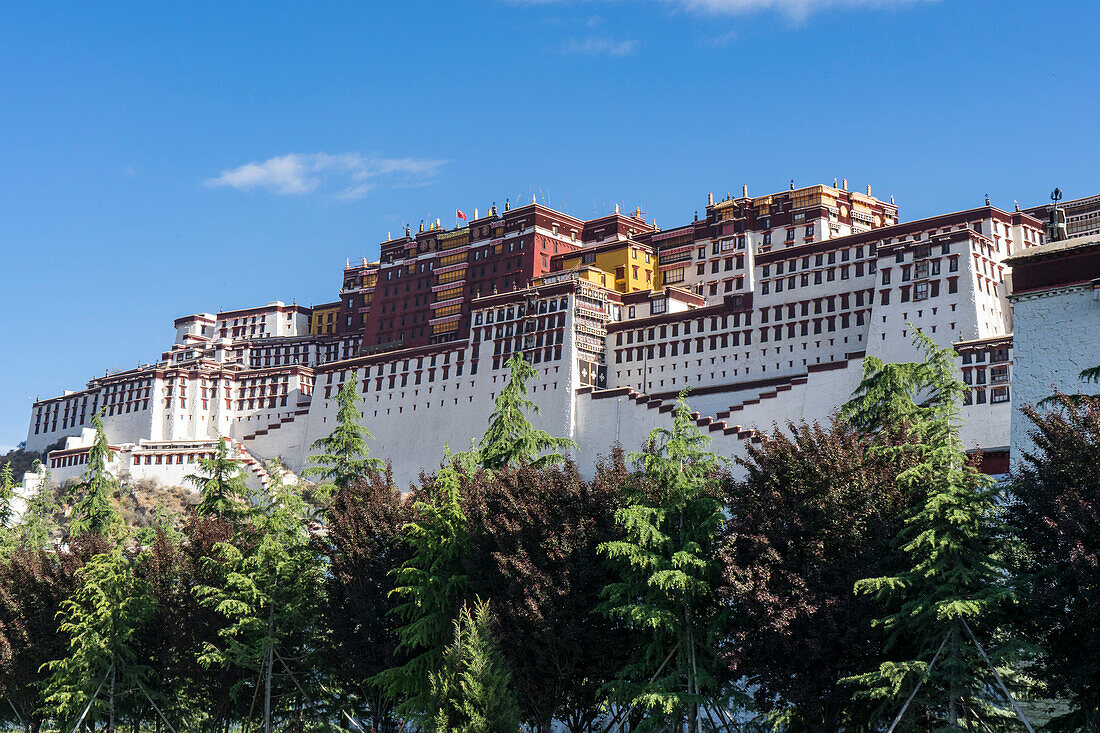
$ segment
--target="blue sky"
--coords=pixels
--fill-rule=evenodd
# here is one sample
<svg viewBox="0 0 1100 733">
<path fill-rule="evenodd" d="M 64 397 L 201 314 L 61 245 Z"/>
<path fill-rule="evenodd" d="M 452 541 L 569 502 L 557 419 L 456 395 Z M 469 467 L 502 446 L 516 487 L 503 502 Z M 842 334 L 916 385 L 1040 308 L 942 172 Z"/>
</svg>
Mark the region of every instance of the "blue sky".
<svg viewBox="0 0 1100 733">
<path fill-rule="evenodd" d="M 986 193 L 1002 208 L 1043 202 L 1056 184 L 1071 197 L 1100 192 L 1096 174 L 1100 3 L 957 0 L 593 0 L 522 2 L 482 0 L 473 2 L 225 3 L 6 3 L 0 6 L 0 305 L 6 318 L 0 364 L 0 447 L 23 440 L 32 399 L 82 387 L 89 376 L 155 359 L 173 340 L 172 320 L 180 315 L 282 300 L 310 304 L 334 299 L 345 258 L 372 257 L 388 231 L 433 218 L 533 194 L 578 216 L 639 205 L 665 227 L 688 221 L 710 191 L 759 193 L 841 177 L 898 202 L 903 220 L 978 205 Z"/>
</svg>

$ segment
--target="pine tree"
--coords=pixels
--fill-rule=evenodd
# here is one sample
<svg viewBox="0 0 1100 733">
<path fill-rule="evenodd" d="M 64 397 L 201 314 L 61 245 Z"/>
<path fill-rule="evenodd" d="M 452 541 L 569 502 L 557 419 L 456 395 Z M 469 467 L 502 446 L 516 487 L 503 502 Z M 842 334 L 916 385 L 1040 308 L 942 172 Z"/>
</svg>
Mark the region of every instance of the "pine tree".
<svg viewBox="0 0 1100 733">
<path fill-rule="evenodd" d="M 51 674 L 45 697 L 46 706 L 62 721 L 76 717 L 92 699 L 92 719 L 104 714 L 108 733 L 114 732 L 121 702 L 134 701 L 141 697 L 140 686 L 151 672 L 135 654 L 135 635 L 151 610 L 147 590 L 136 578 L 131 561 L 119 547 L 94 556 L 78 571 L 79 585 L 72 597 L 63 602 L 59 614 L 61 632 L 69 637 L 67 655 L 46 665 Z"/>
<path fill-rule="evenodd" d="M 201 473 L 187 475 L 186 480 L 200 490 L 201 498 L 196 510 L 203 515 L 209 515 L 232 521 L 240 521 L 248 512 L 247 496 L 249 494 L 241 464 L 228 456 L 229 439 L 220 437 L 215 457 L 211 458 L 200 458 L 198 462 Z"/>
<path fill-rule="evenodd" d="M 462 561 L 468 547 L 467 520 L 462 507 L 461 478 L 456 461 L 448 454 L 440 471 L 425 487 L 425 497 L 413 504 L 418 519 L 406 526 L 404 540 L 411 549 L 412 556 L 393 572 L 397 586 L 391 593 L 402 601 L 391 611 L 403 624 L 398 630 L 398 652 L 410 656 L 402 666 L 387 669 L 372 679 L 391 699 L 398 702 L 397 713 L 418 718 L 427 723 L 430 719 L 429 678 L 441 668 L 444 647 L 450 640 L 453 622 L 467 594 L 467 579 Z"/>
<path fill-rule="evenodd" d="M 16 484 L 13 473 L 10 461 L 0 467 L 0 528 L 8 528 L 12 518 L 13 512 L 12 501 L 14 497 Z"/>
<path fill-rule="evenodd" d="M 357 378 L 354 371 L 340 389 L 336 397 L 338 408 L 336 427 L 329 436 L 316 440 L 311 446 L 311 450 L 321 450 L 322 454 L 309 456 L 308 461 L 313 465 L 302 472 L 303 477 L 315 476 L 337 488 L 344 488 L 357 481 L 362 481 L 371 473 L 383 470 L 386 466 L 382 460 L 370 457 L 366 441 L 374 436 L 360 424 L 361 415 L 358 409 Z"/>
<path fill-rule="evenodd" d="M 660 728 L 670 720 L 686 721 L 692 733 L 699 730 L 700 708 L 716 690 L 719 663 L 715 655 L 721 621 L 716 594 L 720 578 L 715 553 L 722 517 L 718 494 L 722 468 L 719 458 L 707 450 L 710 439 L 699 430 L 687 404 L 686 391 L 679 396 L 672 430 L 658 429 L 651 434 L 647 451 L 630 456 L 641 468 L 625 486 L 625 504 L 615 513 L 622 537 L 602 544 L 600 550 L 618 571 L 619 579 L 606 588 L 604 612 L 628 625 L 639 636 L 641 653 L 622 672 L 616 688 L 625 703 L 648 711 L 646 726 Z"/>
<path fill-rule="evenodd" d="M 956 377 L 955 354 L 918 331 L 915 343 L 926 354 L 923 363 L 886 364 L 870 356 L 865 360 L 863 380 L 840 414 L 857 427 L 873 434 L 892 427 L 905 431 L 908 441 L 877 441 L 870 450 L 908 458 L 906 467 L 896 476 L 900 491 L 919 496 L 896 541 L 909 565 L 898 574 L 857 581 L 855 592 L 871 595 L 886 607 L 887 613 L 875 621 L 887 635 L 886 652 L 894 657 L 874 670 L 849 679 L 863 688 L 862 694 L 886 704 L 895 704 L 924 679 L 920 696 L 914 700 L 926 727 L 942 726 L 951 731 L 1003 725 L 1007 716 L 989 692 L 996 683 L 970 639 L 971 631 L 991 642 L 991 617 L 1007 599 L 1000 546 L 1004 535 L 995 485 L 970 464 L 958 433 L 961 398 L 966 387 Z M 930 673 L 929 665 L 939 649 L 939 659 Z"/>
<path fill-rule="evenodd" d="M 14 544 L 37 549 L 48 547 L 60 533 L 60 526 L 56 517 L 62 510 L 49 473 L 38 461 L 32 470 L 41 476 L 36 487 L 27 500 L 27 506 L 19 522 L 14 528 L 12 540 Z"/>
<path fill-rule="evenodd" d="M 526 413 L 539 414 L 539 408 L 533 401 L 527 398 L 528 382 L 538 374 L 537 370 L 526 360 L 521 352 L 517 352 L 505 364 L 510 370 L 509 380 L 495 400 L 495 408 L 489 420 L 489 427 L 480 442 L 477 453 L 479 462 L 485 469 L 496 470 L 508 466 L 534 465 L 539 466 L 551 465 L 562 461 L 561 451 L 574 447 L 575 443 L 570 439 L 551 436 L 548 432 L 536 429 L 529 422 Z"/>
<path fill-rule="evenodd" d="M 518 706 L 510 688 L 510 674 L 491 633 L 491 618 L 488 603 L 478 600 L 472 609 L 465 603 L 454 623 L 452 641 L 443 652 L 441 669 L 430 674 L 429 685 L 430 712 L 429 733 L 515 733 L 519 724 Z"/>
<path fill-rule="evenodd" d="M 113 455 L 104 432 L 102 410 L 92 415 L 92 424 L 95 430 L 95 437 L 88 453 L 88 467 L 76 489 L 84 495 L 74 508 L 70 529 L 70 536 L 77 537 L 82 535 L 105 536 L 122 527 L 122 519 L 115 505 L 115 498 L 118 490 L 117 481 L 107 468 L 107 463 L 113 459 Z"/>
<path fill-rule="evenodd" d="M 283 672 L 282 659 L 294 659 L 307 668 L 316 661 L 311 655 L 319 647 L 314 638 L 322 572 L 319 556 L 311 542 L 305 517 L 306 506 L 294 487 L 283 485 L 276 471 L 276 481 L 250 518 L 249 536 L 255 539 L 254 544 L 222 542 L 215 545 L 213 557 L 206 559 L 206 570 L 219 580 L 218 585 L 197 586 L 195 592 L 201 605 L 217 612 L 225 621 L 218 632 L 221 645 L 207 644 L 199 660 L 208 667 L 235 667 L 243 672 L 233 692 L 239 696 L 255 697 L 257 689 L 245 687 L 259 675 L 263 682 L 262 705 L 265 732 L 269 733 L 280 691 L 276 684 L 277 676 L 284 693 L 296 688 Z"/>
</svg>

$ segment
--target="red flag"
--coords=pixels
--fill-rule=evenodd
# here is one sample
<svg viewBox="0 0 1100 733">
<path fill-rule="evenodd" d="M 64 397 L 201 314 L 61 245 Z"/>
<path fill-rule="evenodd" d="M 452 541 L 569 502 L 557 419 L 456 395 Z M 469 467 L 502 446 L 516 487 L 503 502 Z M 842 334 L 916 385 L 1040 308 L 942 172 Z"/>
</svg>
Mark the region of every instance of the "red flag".
<svg viewBox="0 0 1100 733">
<path fill-rule="evenodd" d="M 456 217 L 465 221 L 467 220 L 467 216 L 461 210 L 457 209 L 456 210 Z"/>
</svg>

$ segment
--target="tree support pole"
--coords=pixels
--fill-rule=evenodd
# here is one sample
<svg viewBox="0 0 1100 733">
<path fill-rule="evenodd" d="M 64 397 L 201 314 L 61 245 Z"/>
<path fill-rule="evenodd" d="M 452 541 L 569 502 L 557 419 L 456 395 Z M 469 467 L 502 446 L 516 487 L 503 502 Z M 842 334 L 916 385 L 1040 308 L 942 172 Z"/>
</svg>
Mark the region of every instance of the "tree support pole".
<svg viewBox="0 0 1100 733">
<path fill-rule="evenodd" d="M 144 694 L 160 717 L 168 728 L 171 733 L 176 733 L 174 728 L 146 689 L 139 681 L 137 685 L 142 692 Z"/>
<path fill-rule="evenodd" d="M 89 700 L 82 714 L 80 715 L 73 728 L 72 733 L 76 733 L 80 726 L 83 722 L 96 698 L 114 669 L 114 665 L 113 662 L 107 673 Z"/>
<path fill-rule="evenodd" d="M 24 729 L 27 729 L 27 725 L 19 711 L 14 704 L 14 703 L 9 697 L 4 698 L 8 701 L 12 709 L 15 713 L 20 724 Z"/>
<path fill-rule="evenodd" d="M 962 622 L 965 630 L 975 644 L 979 652 L 984 660 L 993 672 L 998 683 L 1019 718 L 1023 723 L 1029 733 L 1034 733 L 1033 729 L 1004 683 L 999 673 L 986 654 L 986 653 L 964 618 Z"/>
<path fill-rule="evenodd" d="M 902 719 L 910 704 L 925 681 L 922 677 L 918 682 L 916 686 L 909 696 L 888 730 L 887 733 L 893 733 L 893 732 Z M 948 639 L 951 635 L 953 631 L 948 631 L 936 652 L 925 674 L 930 674 Z"/>
<path fill-rule="evenodd" d="M 343 709 L 340 707 L 340 711 L 360 733 L 367 733 L 358 722 Z M 322 684 L 318 682 L 319 686 L 324 692 L 332 697 L 335 702 L 335 696 Z"/>
<path fill-rule="evenodd" d="M 650 679 L 648 684 L 652 684 L 664 669 L 680 647 L 679 640 L 657 670 Z M 603 733 L 608 733 L 612 728 L 618 724 L 619 718 L 625 712 L 629 712 L 631 705 L 619 711 L 604 730 Z"/>
<path fill-rule="evenodd" d="M 327 719 L 321 716 L 311 698 L 299 683 L 296 677 L 281 654 L 272 648 L 282 665 L 286 670 L 295 686 L 303 696 L 311 708 L 314 714 L 324 725 L 327 730 L 331 731 L 331 727 Z"/>
</svg>

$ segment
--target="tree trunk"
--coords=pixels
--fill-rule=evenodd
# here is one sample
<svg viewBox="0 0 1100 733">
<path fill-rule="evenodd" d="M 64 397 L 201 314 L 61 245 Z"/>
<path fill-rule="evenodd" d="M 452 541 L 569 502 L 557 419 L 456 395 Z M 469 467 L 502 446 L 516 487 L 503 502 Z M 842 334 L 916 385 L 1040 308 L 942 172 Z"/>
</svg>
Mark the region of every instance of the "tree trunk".
<svg viewBox="0 0 1100 733">
<path fill-rule="evenodd" d="M 115 705 L 116 683 L 116 667 L 112 661 L 110 684 L 109 701 L 108 733 L 115 733 Z"/>
<path fill-rule="evenodd" d="M 271 733 L 271 691 L 272 679 L 273 657 L 273 647 L 269 646 L 267 655 L 264 698 L 264 733 Z"/>
<path fill-rule="evenodd" d="M 949 718 L 948 722 L 952 729 L 958 729 L 958 689 L 957 680 L 959 660 L 959 648 L 957 632 L 953 631 L 951 642 L 952 647 L 953 667 L 951 675 L 949 694 Z"/>
</svg>

